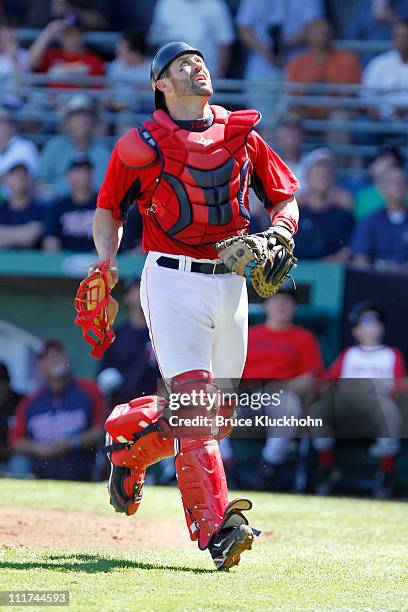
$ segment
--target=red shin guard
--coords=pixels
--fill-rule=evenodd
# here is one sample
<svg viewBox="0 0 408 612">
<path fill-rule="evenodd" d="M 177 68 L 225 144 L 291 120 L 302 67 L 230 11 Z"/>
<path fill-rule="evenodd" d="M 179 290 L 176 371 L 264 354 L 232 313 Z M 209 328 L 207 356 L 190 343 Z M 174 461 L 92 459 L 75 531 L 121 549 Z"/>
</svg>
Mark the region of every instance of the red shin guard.
<svg viewBox="0 0 408 612">
<path fill-rule="evenodd" d="M 180 451 L 176 457 L 175 463 L 178 481 L 178 486 L 181 493 L 186 519 L 190 534 L 191 540 L 198 540 L 199 548 L 203 550 L 207 547 L 211 537 L 215 532 L 223 520 L 225 510 L 228 505 L 228 491 L 224 469 L 218 445 L 215 440 L 197 440 L 184 438 L 180 440 Z"/>
<path fill-rule="evenodd" d="M 105 424 L 105 428 L 114 443 L 113 448 L 109 455 L 112 466 L 108 487 L 111 503 L 117 512 L 124 512 L 129 515 L 133 514 L 137 511 L 142 499 L 142 490 L 146 468 L 164 458 L 174 456 L 174 438 L 164 435 L 157 427 L 162 421 L 162 409 L 165 404 L 165 400 L 152 396 L 133 399 L 127 404 L 123 404 L 115 407 Z"/>
</svg>

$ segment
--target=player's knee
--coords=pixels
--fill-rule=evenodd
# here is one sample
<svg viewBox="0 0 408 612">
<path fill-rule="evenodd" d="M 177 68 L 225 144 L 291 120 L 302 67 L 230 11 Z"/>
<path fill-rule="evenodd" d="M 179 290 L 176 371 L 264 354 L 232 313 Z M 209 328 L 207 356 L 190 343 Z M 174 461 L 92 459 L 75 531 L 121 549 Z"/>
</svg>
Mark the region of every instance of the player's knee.
<svg viewBox="0 0 408 612">
<path fill-rule="evenodd" d="M 182 373 L 172 378 L 171 383 L 171 392 L 168 405 L 171 412 L 170 423 L 179 436 L 186 437 L 208 437 L 214 434 L 214 420 L 219 408 L 219 390 L 214 382 L 214 378 L 211 372 L 203 370 L 194 370 Z"/>
<path fill-rule="evenodd" d="M 183 373 L 172 378 L 171 383 L 171 389 L 170 408 L 174 410 L 186 410 L 200 414 L 205 415 L 205 413 L 215 414 L 219 406 L 219 392 L 212 373 L 204 370 L 195 370 Z"/>
</svg>

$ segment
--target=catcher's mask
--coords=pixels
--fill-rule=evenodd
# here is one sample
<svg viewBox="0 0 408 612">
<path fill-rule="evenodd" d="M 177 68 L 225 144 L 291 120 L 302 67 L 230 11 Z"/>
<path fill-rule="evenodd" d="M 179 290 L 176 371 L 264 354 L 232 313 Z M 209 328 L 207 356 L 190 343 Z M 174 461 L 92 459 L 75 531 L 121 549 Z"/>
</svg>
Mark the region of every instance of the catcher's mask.
<svg viewBox="0 0 408 612">
<path fill-rule="evenodd" d="M 156 89 L 156 83 L 165 71 L 174 60 L 184 54 L 196 54 L 204 59 L 203 53 L 194 48 L 187 43 L 179 41 L 181 42 L 171 42 L 161 47 L 157 52 L 153 59 L 151 66 L 150 79 L 152 88 L 155 93 L 155 108 L 167 111 L 164 95 L 160 90 Z"/>
<path fill-rule="evenodd" d="M 112 324 L 116 316 L 118 309 L 118 304 L 116 300 L 110 296 L 110 289 L 113 285 L 112 276 L 110 269 L 110 260 L 108 259 L 96 270 L 80 283 L 74 302 L 77 313 L 74 323 L 82 328 L 83 338 L 87 342 L 92 346 L 91 356 L 101 359 L 103 353 L 115 339 L 115 334 L 112 328 Z"/>
</svg>

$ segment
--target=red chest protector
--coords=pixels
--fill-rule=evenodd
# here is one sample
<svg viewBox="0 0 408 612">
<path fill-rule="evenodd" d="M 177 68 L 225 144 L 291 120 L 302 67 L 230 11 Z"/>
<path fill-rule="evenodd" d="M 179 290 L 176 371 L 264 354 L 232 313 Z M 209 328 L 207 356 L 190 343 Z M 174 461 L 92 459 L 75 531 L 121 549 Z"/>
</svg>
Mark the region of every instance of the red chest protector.
<svg viewBox="0 0 408 612">
<path fill-rule="evenodd" d="M 249 224 L 248 179 L 250 164 L 246 149 L 246 138 L 260 118 L 260 114 L 253 110 L 240 111 L 229 113 L 223 107 L 211 106 L 215 122 L 204 132 L 193 132 L 181 128 L 162 110 L 155 111 L 151 119 L 145 121 L 143 125 L 155 141 L 162 163 L 162 171 L 152 199 L 152 207 L 156 221 L 162 231 L 172 239 L 189 246 L 198 246 L 215 243 L 217 241 L 245 230 Z"/>
</svg>

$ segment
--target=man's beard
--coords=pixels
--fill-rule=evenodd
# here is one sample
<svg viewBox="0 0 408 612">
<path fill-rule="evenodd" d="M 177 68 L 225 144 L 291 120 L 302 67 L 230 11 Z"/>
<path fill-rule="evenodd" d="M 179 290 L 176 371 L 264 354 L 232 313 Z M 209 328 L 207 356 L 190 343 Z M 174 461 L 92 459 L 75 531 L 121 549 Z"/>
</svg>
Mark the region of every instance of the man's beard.
<svg viewBox="0 0 408 612">
<path fill-rule="evenodd" d="M 211 81 L 200 81 L 175 79 L 171 79 L 175 91 L 176 97 L 197 96 L 203 96 L 207 97 L 212 95 L 213 91 Z"/>
</svg>

